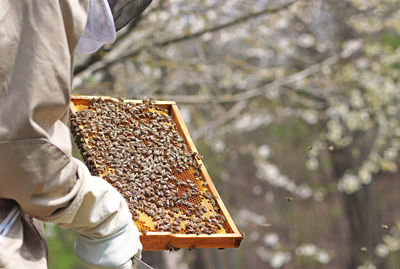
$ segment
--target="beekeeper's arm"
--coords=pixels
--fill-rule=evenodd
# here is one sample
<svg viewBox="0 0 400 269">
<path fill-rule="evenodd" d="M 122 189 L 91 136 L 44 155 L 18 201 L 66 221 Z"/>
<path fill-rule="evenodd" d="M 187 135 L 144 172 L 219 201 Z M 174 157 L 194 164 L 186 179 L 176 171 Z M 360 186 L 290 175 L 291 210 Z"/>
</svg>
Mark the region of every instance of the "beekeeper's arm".
<svg viewBox="0 0 400 269">
<path fill-rule="evenodd" d="M 138 231 L 132 220 L 125 201 L 111 186 L 101 179 L 91 176 L 84 164 L 71 157 L 71 148 L 69 130 L 65 124 L 68 113 L 71 85 L 73 52 L 86 23 L 88 4 L 88 0 L 43 0 L 39 1 L 23 0 L 0 0 L 0 20 L 2 24 L 0 30 L 0 198 L 16 200 L 22 211 L 40 220 L 57 223 L 66 228 L 70 228 L 77 232 L 76 250 L 79 257 L 88 263 L 97 265 L 101 268 L 130 268 L 132 255 L 140 255 L 141 246 Z"/>
</svg>

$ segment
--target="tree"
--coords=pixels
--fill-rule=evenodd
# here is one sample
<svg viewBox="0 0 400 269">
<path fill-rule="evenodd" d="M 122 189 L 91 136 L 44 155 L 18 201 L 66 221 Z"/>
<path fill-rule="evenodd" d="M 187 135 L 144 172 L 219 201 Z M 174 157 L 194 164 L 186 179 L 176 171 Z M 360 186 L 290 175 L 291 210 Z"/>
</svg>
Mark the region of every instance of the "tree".
<svg viewBox="0 0 400 269">
<path fill-rule="evenodd" d="M 389 236 L 382 226 L 379 208 L 381 194 L 376 188 L 380 178 L 397 171 L 400 129 L 398 117 L 399 111 L 398 69 L 399 49 L 399 3 L 391 0 L 353 0 L 243 1 L 198 0 L 194 1 L 166 0 L 154 2 L 149 10 L 119 36 L 117 41 L 94 55 L 78 59 L 74 84 L 80 93 L 121 95 L 131 98 L 151 97 L 178 101 L 195 140 L 205 153 L 207 166 L 241 229 L 249 231 L 247 242 L 238 252 L 236 264 L 251 264 L 256 267 L 266 263 L 273 268 L 330 265 L 334 268 L 347 258 L 347 268 L 374 264 L 383 269 L 388 252 L 399 250 L 386 242 L 399 240 L 395 231 Z M 345 231 L 331 244 L 322 242 L 304 226 L 301 231 L 296 228 L 299 220 L 312 227 L 318 226 L 321 238 L 330 238 L 329 233 Z M 334 218 L 325 229 L 301 217 L 309 207 L 316 211 L 315 219 Z M 215 261 L 222 256 L 206 251 L 198 255 Z M 271 202 L 276 209 L 267 209 L 259 203 L 260 196 Z M 241 197 L 246 203 L 236 201 L 235 197 Z M 339 251 L 347 239 L 345 251 Z M 291 217 L 283 216 L 282 211 L 288 212 Z M 376 251 L 387 246 L 387 252 Z M 338 207 L 329 208 L 328 203 L 332 203 Z M 272 221 L 270 231 L 267 224 Z M 250 188 L 248 182 L 255 185 Z"/>
</svg>

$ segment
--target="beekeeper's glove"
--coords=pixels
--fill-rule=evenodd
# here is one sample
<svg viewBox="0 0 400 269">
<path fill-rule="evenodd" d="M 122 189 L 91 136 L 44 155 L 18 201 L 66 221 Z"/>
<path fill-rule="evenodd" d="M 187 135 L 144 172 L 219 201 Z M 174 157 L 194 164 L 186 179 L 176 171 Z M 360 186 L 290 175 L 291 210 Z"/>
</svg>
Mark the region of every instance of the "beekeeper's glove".
<svg viewBox="0 0 400 269">
<path fill-rule="evenodd" d="M 77 179 L 80 180 L 82 185 L 76 196 L 70 205 L 58 216 L 56 214 L 52 217 L 52 221 L 59 223 L 61 227 L 70 228 L 76 232 L 75 252 L 78 257 L 92 268 L 105 268 L 120 269 L 131 268 L 132 264 L 131 260 L 133 256 L 141 256 L 142 246 L 139 239 L 139 232 L 133 221 L 125 200 L 120 193 L 104 180 L 99 177 L 92 176 L 85 165 L 77 159 L 73 159 L 78 165 L 78 174 Z"/>
<path fill-rule="evenodd" d="M 79 258 L 90 266 L 90 268 L 109 268 L 128 269 L 133 268 L 133 263 L 131 259 L 134 255 L 141 259 L 141 254 L 142 246 L 139 240 L 139 231 L 133 221 L 129 221 L 129 223 L 122 229 L 116 233 L 108 237 L 102 238 L 91 238 L 78 234 L 76 236 L 76 253 Z"/>
</svg>

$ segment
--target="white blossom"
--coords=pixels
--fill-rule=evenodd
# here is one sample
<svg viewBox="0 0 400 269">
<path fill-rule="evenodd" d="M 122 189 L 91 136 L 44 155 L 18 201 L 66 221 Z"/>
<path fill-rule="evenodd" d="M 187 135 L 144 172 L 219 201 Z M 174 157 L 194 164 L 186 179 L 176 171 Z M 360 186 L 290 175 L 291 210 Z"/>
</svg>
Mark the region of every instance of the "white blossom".
<svg viewBox="0 0 400 269">
<path fill-rule="evenodd" d="M 377 269 L 377 268 L 372 262 L 368 261 L 365 262 L 365 263 L 357 267 L 357 269 Z"/>
<path fill-rule="evenodd" d="M 237 130 L 244 131 L 250 131 L 254 130 L 263 125 L 267 125 L 272 121 L 271 117 L 267 114 L 259 115 L 255 115 L 245 114 L 237 119 L 236 121 L 235 119 L 235 127 Z"/>
<path fill-rule="evenodd" d="M 288 252 L 278 251 L 273 254 L 270 260 L 270 263 L 271 267 L 276 268 L 280 268 L 287 263 L 291 261 L 291 254 Z"/>
<path fill-rule="evenodd" d="M 264 225 L 266 221 L 266 220 L 265 216 L 257 214 L 247 209 L 240 209 L 238 215 L 238 219 L 237 217 L 238 223 L 239 223 L 244 226 L 248 223 L 254 223 L 260 225 Z"/>
<path fill-rule="evenodd" d="M 264 243 L 268 246 L 274 247 L 275 246 L 279 243 L 279 238 L 278 234 L 274 233 L 267 233 L 263 238 Z"/>
<path fill-rule="evenodd" d="M 351 55 L 356 51 L 360 49 L 363 43 L 364 42 L 360 39 L 352 39 L 354 40 L 349 40 L 344 43 L 342 53 L 341 51 L 341 56 L 345 58 L 350 56 Z"/>
<path fill-rule="evenodd" d="M 364 184 L 368 184 L 370 183 L 372 179 L 372 175 L 370 171 L 367 168 L 363 167 L 358 171 L 358 176 L 360 180 L 361 183 Z"/>
<path fill-rule="evenodd" d="M 355 175 L 347 173 L 339 180 L 338 187 L 339 191 L 346 192 L 344 193 L 351 194 L 357 191 L 361 188 L 361 185 L 359 180 Z"/>
<path fill-rule="evenodd" d="M 213 142 L 213 145 L 212 150 L 215 152 L 220 153 L 218 152 L 223 152 L 226 146 L 225 142 L 223 140 L 217 139 Z"/>
<path fill-rule="evenodd" d="M 395 160 L 397 156 L 398 152 L 396 151 L 398 150 L 392 147 L 385 150 L 385 151 L 383 155 L 383 157 L 387 160 Z"/>
<path fill-rule="evenodd" d="M 317 261 L 317 262 L 325 264 L 329 263 L 331 259 L 331 257 L 327 251 L 319 248 L 315 245 L 310 243 L 305 243 L 296 248 L 295 252 L 297 256 L 301 256 L 310 257 Z"/>
<path fill-rule="evenodd" d="M 305 199 L 312 197 L 313 193 L 311 189 L 308 184 L 304 183 L 298 185 L 291 179 L 286 175 L 282 175 L 278 167 L 264 160 L 259 160 L 255 162 L 256 170 L 256 176 L 261 180 L 267 181 L 269 183 L 274 186 L 282 188 L 296 195 L 300 198 Z"/>
<path fill-rule="evenodd" d="M 389 253 L 390 252 L 388 246 L 385 244 L 379 243 L 381 244 L 378 244 L 375 248 L 375 254 L 380 257 L 382 258 L 387 256 Z"/>
<path fill-rule="evenodd" d="M 382 239 L 383 239 L 383 243 L 387 246 L 389 251 L 393 252 L 399 250 L 400 248 L 400 236 L 398 236 L 384 235 Z"/>
<path fill-rule="evenodd" d="M 261 157 L 265 159 L 269 158 L 271 154 L 271 150 L 269 146 L 265 144 L 264 144 L 258 147 L 258 153 Z"/>
<path fill-rule="evenodd" d="M 317 250 L 316 246 L 312 244 L 304 244 L 300 246 L 296 249 L 296 255 L 301 256 L 312 256 L 316 254 Z"/>
<path fill-rule="evenodd" d="M 311 158 L 306 161 L 306 166 L 309 170 L 313 171 L 318 169 L 319 164 L 317 159 L 315 158 Z"/>
<path fill-rule="evenodd" d="M 360 91 L 358 90 L 352 90 L 350 93 L 350 99 L 351 103 L 354 107 L 359 108 L 365 105 L 364 100 L 362 96 Z"/>
<path fill-rule="evenodd" d="M 317 123 L 318 121 L 318 116 L 317 112 L 309 110 L 307 110 L 302 113 L 302 117 L 308 124 L 312 125 Z"/>
<path fill-rule="evenodd" d="M 304 199 L 306 199 L 312 196 L 312 190 L 308 185 L 303 183 L 304 184 L 299 185 L 297 189 L 296 190 L 296 194 L 300 197 Z"/>
<path fill-rule="evenodd" d="M 299 46 L 306 48 L 312 47 L 315 43 L 315 37 L 310 34 L 303 34 L 298 37 L 298 42 Z"/>
<path fill-rule="evenodd" d="M 331 258 L 329 254 L 324 250 L 319 250 L 317 254 L 316 255 L 316 260 L 321 263 L 324 264 L 328 264 L 330 262 Z"/>
</svg>

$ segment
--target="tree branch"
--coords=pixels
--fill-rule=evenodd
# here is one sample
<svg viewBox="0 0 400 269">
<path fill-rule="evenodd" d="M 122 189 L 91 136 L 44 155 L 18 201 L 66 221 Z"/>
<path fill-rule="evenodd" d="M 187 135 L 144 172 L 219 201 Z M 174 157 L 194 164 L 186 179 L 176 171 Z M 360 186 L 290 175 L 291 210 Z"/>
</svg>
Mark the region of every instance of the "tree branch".
<svg viewBox="0 0 400 269">
<path fill-rule="evenodd" d="M 226 112 L 221 115 L 216 119 L 205 126 L 193 132 L 192 136 L 195 140 L 201 137 L 202 137 L 208 133 L 212 133 L 217 127 L 222 125 L 226 123 L 228 121 L 236 117 L 246 108 L 247 102 L 248 101 L 241 101 L 236 103 L 233 107 Z"/>
<path fill-rule="evenodd" d="M 281 6 L 274 8 L 269 7 L 257 12 L 252 12 L 237 18 L 229 22 L 225 23 L 198 31 L 191 34 L 166 40 L 143 45 L 131 51 L 119 54 L 109 58 L 105 57 L 98 60 L 89 62 L 83 66 L 79 66 L 75 71 L 75 76 L 78 76 L 82 81 L 90 77 L 90 75 L 108 68 L 117 63 L 132 57 L 136 56 L 141 52 L 150 48 L 159 47 L 164 47 L 173 44 L 188 40 L 193 39 L 208 33 L 216 32 L 229 27 L 240 24 L 252 19 L 268 14 L 277 12 L 287 8 L 299 0 L 293 0 L 288 2 Z"/>
<path fill-rule="evenodd" d="M 295 0 L 285 3 L 284 5 L 274 8 L 266 8 L 257 12 L 253 12 L 237 18 L 229 22 L 212 27 L 208 28 L 202 30 L 185 36 L 179 37 L 164 41 L 154 43 L 155 46 L 160 47 L 166 46 L 170 44 L 180 42 L 191 39 L 196 38 L 205 34 L 208 33 L 216 32 L 221 30 L 247 21 L 267 14 L 274 13 L 287 8 L 299 0 Z"/>
<path fill-rule="evenodd" d="M 203 96 L 191 95 L 167 95 L 155 96 L 156 99 L 174 100 L 181 103 L 210 103 L 211 101 L 221 103 L 234 103 L 239 101 L 252 99 L 259 96 L 263 95 L 268 91 L 281 89 L 284 86 L 289 85 L 302 80 L 320 71 L 324 68 L 330 67 L 338 62 L 342 58 L 338 55 L 334 55 L 320 62 L 310 66 L 300 71 L 278 80 L 257 88 L 245 91 L 246 92 L 231 95 L 213 96 L 214 100 L 210 100 L 209 98 Z M 291 90 L 299 92 L 301 94 L 306 94 L 320 100 L 325 100 L 325 96 L 321 94 L 309 89 L 295 89 L 291 88 Z"/>
<path fill-rule="evenodd" d="M 140 22 L 150 14 L 156 10 L 160 9 L 162 1 L 158 5 L 151 9 L 147 13 L 141 14 L 120 31 L 118 36 L 114 43 L 110 45 L 106 45 L 102 48 L 96 52 L 87 57 L 84 62 L 80 64 L 75 66 L 74 70 L 74 74 L 78 74 L 86 70 L 90 66 L 97 62 L 102 61 L 109 51 L 116 47 L 122 41 L 134 31 Z"/>
</svg>

